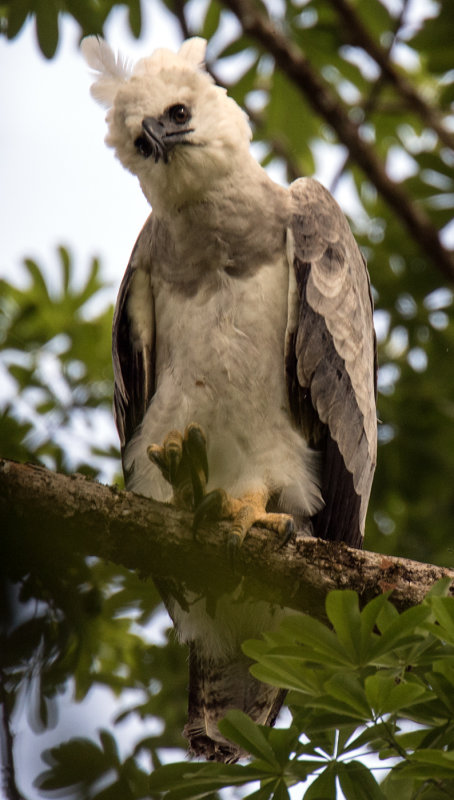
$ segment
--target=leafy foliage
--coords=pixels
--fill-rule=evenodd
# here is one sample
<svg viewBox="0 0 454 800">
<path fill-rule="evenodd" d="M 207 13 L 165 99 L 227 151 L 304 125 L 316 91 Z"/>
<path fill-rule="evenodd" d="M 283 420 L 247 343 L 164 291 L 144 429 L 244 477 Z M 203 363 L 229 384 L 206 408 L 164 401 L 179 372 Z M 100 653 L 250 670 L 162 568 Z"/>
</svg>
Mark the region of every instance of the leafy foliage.
<svg viewBox="0 0 454 800">
<path fill-rule="evenodd" d="M 33 553 L 15 554 L 11 565 L 8 551 L 1 556 L 11 583 L 3 587 L 7 616 L 0 642 L 2 656 L 0 676 L 9 716 L 19 709 L 25 696 L 28 724 L 35 733 L 54 727 L 59 713 L 58 696 L 69 689 L 75 702 L 82 702 L 94 688 L 103 686 L 112 692 L 112 710 L 116 696 L 118 709 L 113 722 L 114 726 L 132 718 L 154 723 L 149 733 L 145 728 L 126 759 L 120 759 L 111 733 L 100 732 L 101 746 L 80 736 L 58 747 L 44 758 L 51 769 L 40 787 L 44 790 L 76 784 L 76 796 L 85 797 L 88 789 L 113 769 L 115 774 L 115 791 L 126 781 L 130 787 L 128 797 L 141 797 L 138 787 L 143 786 L 146 772 L 140 765 L 146 755 L 148 764 L 160 765 L 160 753 L 163 748 L 174 748 L 180 753 L 185 744 L 181 734 L 185 719 L 186 654 L 182 647 L 164 635 L 162 644 L 149 643 L 148 629 L 159 624 L 165 633 L 159 595 L 151 582 L 144 583 L 135 574 L 116 566 L 86 558 L 68 549 L 44 568 L 40 558 L 38 573 Z M 17 545 L 20 552 L 20 531 Z"/>
<path fill-rule="evenodd" d="M 128 10 L 128 19 L 130 30 L 135 37 L 140 37 L 142 22 L 140 0 L 126 0 L 119 4 L 117 0 L 103 0 L 99 3 L 95 0 L 33 0 L 6 0 L 0 4 L 0 30 L 10 39 L 14 39 L 19 33 L 30 16 L 34 16 L 35 20 L 37 37 L 41 51 L 46 58 L 51 59 L 55 54 L 59 40 L 59 26 L 62 14 L 70 14 L 80 25 L 82 35 L 95 34 L 102 35 L 104 26 L 113 8 L 119 5 L 124 5 Z"/>
<path fill-rule="evenodd" d="M 111 412 L 113 385 L 110 357 L 110 332 L 113 309 L 103 303 L 102 311 L 89 311 L 97 306 L 103 287 L 99 274 L 99 262 L 94 258 L 83 286 L 78 286 L 70 256 L 64 248 L 59 248 L 60 265 L 59 288 L 50 289 L 37 263 L 29 259 L 24 262 L 29 278 L 27 288 L 18 288 L 0 279 L 0 341 L 2 348 L 0 363 L 4 383 L 9 381 L 14 392 L 6 395 L 0 418 L 2 427 L 2 455 L 8 458 L 37 460 L 58 471 L 78 469 L 94 477 L 105 471 L 113 473 L 112 464 L 118 465 L 119 452 Z M 102 426 L 102 435 L 97 434 L 97 428 Z"/>
<path fill-rule="evenodd" d="M 421 605 L 399 614 L 385 595 L 377 597 L 360 610 L 355 592 L 330 592 L 325 603 L 330 626 L 305 615 L 292 616 L 285 620 L 278 631 L 264 635 L 263 640 L 246 642 L 243 649 L 256 662 L 251 669 L 255 676 L 273 685 L 290 690 L 289 702 L 294 720 L 288 729 L 270 729 L 255 724 L 243 712 L 231 711 L 220 725 L 223 734 L 249 751 L 253 760 L 247 765 L 190 764 L 184 763 L 165 765 L 151 775 L 151 790 L 166 791 L 166 800 L 177 800 L 209 796 L 216 788 L 260 782 L 260 788 L 246 796 L 266 800 L 286 798 L 290 787 L 313 780 L 304 792 L 304 800 L 335 800 L 337 780 L 347 800 L 385 800 L 402 791 L 407 798 L 445 798 L 454 790 L 454 599 L 442 595 L 449 582 L 437 586 Z M 385 766 L 386 776 L 380 783 L 360 758 L 375 751 Z"/>
<path fill-rule="evenodd" d="M 378 598 L 360 611 L 351 593 L 330 595 L 326 606 L 330 626 L 308 617 L 288 619 L 280 631 L 245 645 L 257 676 L 288 689 L 293 723 L 286 729 L 262 729 L 237 712 L 223 721 L 223 733 L 250 750 L 253 760 L 249 765 L 173 764 L 154 770 L 151 786 L 146 774 L 164 758 L 180 757 L 186 698 L 186 653 L 169 637 L 149 645 L 148 626 L 162 618 L 156 589 L 133 574 L 71 552 L 38 569 L 31 553 L 21 552 L 21 531 L 1 564 L 9 580 L 2 598 L 8 614 L 1 642 L 0 687 L 10 719 L 26 696 L 29 727 L 38 732 L 55 725 L 59 695 L 70 687 L 77 703 L 98 686 L 109 687 L 120 706 L 111 731 L 99 730 L 97 740 L 84 738 L 84 731 L 46 753 L 46 768 L 37 783 L 40 796 L 115 799 L 148 797 L 166 789 L 170 799 L 211 796 L 223 787 L 254 784 L 252 798 L 287 798 L 294 784 L 307 800 L 328 800 L 341 789 L 346 798 L 441 798 L 453 796 L 453 645 L 453 600 L 436 593 L 421 606 L 398 616 L 387 598 Z M 446 241 L 452 241 L 454 140 L 452 132 L 454 5 L 449 3 L 427 5 L 432 17 L 411 22 L 411 5 L 369 0 L 288 0 L 281 4 L 242 3 L 267 21 L 267 7 L 272 8 L 273 23 L 309 65 L 319 84 L 319 94 L 338 105 L 341 120 L 352 122 L 406 198 L 402 208 L 390 207 L 353 149 L 346 146 L 341 129 L 317 111 L 317 97 L 259 40 L 252 26 L 246 33 L 233 16 L 234 2 L 168 2 L 164 3 L 186 32 L 208 36 L 210 68 L 228 84 L 230 94 L 249 111 L 256 149 L 263 163 L 282 179 L 318 172 L 349 212 L 351 224 L 368 259 L 376 301 L 380 364 L 378 405 L 380 449 L 367 530 L 367 548 L 450 565 L 454 460 L 453 293 L 445 273 L 405 220 L 408 209 L 418 208 Z M 59 288 L 51 287 L 36 262 L 26 261 L 29 283 L 23 288 L 0 282 L 0 377 L 3 388 L 1 414 L 2 455 L 110 479 L 119 469 L 118 449 L 111 420 L 110 309 L 102 305 L 98 262 L 94 260 L 83 286 L 78 283 L 69 253 L 59 250 Z M 61 14 L 71 14 L 84 34 L 102 32 L 115 0 L 4 0 L 0 4 L 0 31 L 12 40 L 33 14 L 41 51 L 50 59 L 58 45 Z M 156 722 L 152 735 L 144 732 L 126 756 L 120 755 L 116 733 L 124 719 Z M 129 26 L 136 37 L 141 33 L 141 0 L 128 0 Z M 377 772 L 368 768 L 373 754 L 380 759 Z M 139 690 L 140 700 L 126 701 L 131 689 Z"/>
<path fill-rule="evenodd" d="M 165 618 L 155 587 L 122 568 L 87 558 L 62 543 L 44 560 L 41 552 L 23 548 L 20 528 L 12 541 L 2 542 L 2 634 L 0 638 L 0 681 L 10 717 L 21 705 L 22 698 L 27 697 L 27 722 L 37 734 L 57 724 L 59 695 L 70 688 L 75 702 L 81 702 L 97 686 L 107 687 L 118 699 L 128 690 L 135 690 L 135 703 L 123 704 L 115 719 L 118 724 L 132 717 L 155 721 L 156 734 L 145 734 L 135 744 L 133 754 L 121 762 L 108 732 L 101 733 L 101 746 L 80 737 L 72 744 L 64 744 L 49 758 L 56 771 L 43 790 L 78 776 L 76 791 L 82 796 L 105 774 L 116 771 L 115 792 L 124 787 L 123 797 L 138 797 L 146 775 L 137 762 L 146 754 L 151 764 L 160 764 L 159 748 L 183 748 L 182 730 L 185 716 L 186 663 L 184 650 L 163 636 L 166 646 L 148 643 L 147 628 Z M 98 261 L 94 260 L 83 284 L 77 282 L 69 253 L 59 248 L 60 276 L 49 286 L 37 264 L 27 259 L 28 285 L 23 289 L 0 280 L 0 339 L 3 346 L 0 363 L 4 379 L 14 382 L 15 395 L 2 408 L 2 455 L 9 458 L 40 461 L 59 471 L 75 468 L 95 478 L 118 471 L 119 457 L 111 411 L 113 386 L 110 353 L 112 307 L 103 301 Z"/>
</svg>

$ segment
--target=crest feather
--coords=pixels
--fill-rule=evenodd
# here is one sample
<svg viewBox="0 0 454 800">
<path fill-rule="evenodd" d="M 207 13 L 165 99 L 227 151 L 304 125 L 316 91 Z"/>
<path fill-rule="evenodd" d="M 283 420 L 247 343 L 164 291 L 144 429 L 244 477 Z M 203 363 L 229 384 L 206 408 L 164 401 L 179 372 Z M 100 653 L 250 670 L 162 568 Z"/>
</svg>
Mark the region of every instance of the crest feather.
<svg viewBox="0 0 454 800">
<path fill-rule="evenodd" d="M 177 54 L 186 61 L 195 67 L 202 66 L 204 62 L 207 45 L 207 41 L 200 37 L 192 37 L 192 38 L 185 40 L 182 44 Z"/>
<path fill-rule="evenodd" d="M 81 44 L 81 51 L 88 65 L 98 74 L 91 88 L 91 95 L 104 106 L 109 107 L 113 104 L 114 99 L 120 85 L 129 78 L 131 71 L 126 60 L 120 54 L 116 55 L 112 49 L 102 38 L 95 36 L 89 36 L 84 38 Z"/>
</svg>

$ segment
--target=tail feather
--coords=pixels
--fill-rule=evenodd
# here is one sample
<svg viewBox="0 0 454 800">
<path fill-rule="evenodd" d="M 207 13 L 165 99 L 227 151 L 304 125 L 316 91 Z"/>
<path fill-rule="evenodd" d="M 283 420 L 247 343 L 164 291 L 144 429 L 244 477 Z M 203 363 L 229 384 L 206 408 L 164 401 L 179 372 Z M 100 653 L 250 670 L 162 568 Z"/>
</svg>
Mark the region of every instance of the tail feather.
<svg viewBox="0 0 454 800">
<path fill-rule="evenodd" d="M 195 641 L 190 646 L 189 671 L 189 698 L 188 721 L 183 733 L 189 741 L 189 749 L 192 754 L 209 760 L 232 763 L 249 754 L 238 746 L 223 737 L 217 727 L 229 709 L 240 709 L 250 716 L 255 722 L 266 725 L 273 725 L 284 700 L 286 692 L 260 682 L 249 673 L 250 660 L 240 652 L 227 661 L 213 661 L 201 655 Z"/>
</svg>

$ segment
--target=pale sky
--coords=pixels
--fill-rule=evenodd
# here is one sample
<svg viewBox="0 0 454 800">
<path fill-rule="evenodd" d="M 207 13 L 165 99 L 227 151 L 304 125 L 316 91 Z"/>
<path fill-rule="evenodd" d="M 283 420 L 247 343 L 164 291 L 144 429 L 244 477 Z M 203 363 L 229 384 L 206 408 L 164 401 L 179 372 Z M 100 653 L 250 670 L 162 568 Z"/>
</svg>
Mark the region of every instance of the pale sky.
<svg viewBox="0 0 454 800">
<path fill-rule="evenodd" d="M 10 42 L 0 37 L 0 274 L 13 280 L 21 275 L 20 264 L 24 256 L 31 256 L 51 270 L 56 264 L 55 247 L 61 243 L 67 245 L 75 257 L 77 266 L 84 269 L 93 255 L 101 255 L 105 277 L 119 284 L 136 237 L 149 212 L 148 205 L 135 178 L 124 170 L 104 144 L 105 112 L 89 95 L 90 73 L 78 49 L 80 33 L 77 24 L 68 18 L 61 26 L 61 38 L 56 57 L 48 62 L 37 48 L 34 22 L 29 22 L 19 37 Z M 165 15 L 153 0 L 147 6 L 143 38 L 137 42 L 130 34 L 124 9 L 115 10 L 106 28 L 106 37 L 112 46 L 123 51 L 134 59 L 145 55 L 157 46 L 177 47 L 179 42 L 178 30 L 172 18 Z"/>
</svg>

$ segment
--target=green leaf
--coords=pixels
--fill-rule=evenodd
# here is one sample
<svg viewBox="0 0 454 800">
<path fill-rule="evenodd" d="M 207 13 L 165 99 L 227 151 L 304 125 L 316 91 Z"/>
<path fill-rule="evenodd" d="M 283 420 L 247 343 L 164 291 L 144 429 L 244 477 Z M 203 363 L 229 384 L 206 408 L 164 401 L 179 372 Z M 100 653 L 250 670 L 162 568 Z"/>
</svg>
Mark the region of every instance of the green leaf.
<svg viewBox="0 0 454 800">
<path fill-rule="evenodd" d="M 415 800 L 416 791 L 420 785 L 418 781 L 413 779 L 407 774 L 404 782 L 398 774 L 404 765 L 400 763 L 393 768 L 387 775 L 381 783 L 380 787 L 383 791 L 387 800 L 395 800 L 397 794 L 400 800 Z"/>
<path fill-rule="evenodd" d="M 347 590 L 345 591 L 332 591 L 327 595 L 326 602 L 326 609 L 327 615 L 334 628 L 339 640 L 353 663 L 357 663 L 360 653 L 361 645 L 361 641 L 358 635 L 360 628 L 360 621 L 359 602 L 357 592 Z"/>
<path fill-rule="evenodd" d="M 291 724 L 288 729 L 282 728 L 266 728 L 266 737 L 273 751 L 275 757 L 280 766 L 287 768 L 289 761 L 290 754 L 295 751 L 298 746 L 299 738 L 301 733 L 297 725 Z"/>
<path fill-rule="evenodd" d="M 112 765 L 119 764 L 119 753 L 117 743 L 115 739 L 111 733 L 104 729 L 99 732 L 99 736 L 103 751 L 108 759 L 111 761 Z"/>
<path fill-rule="evenodd" d="M 62 246 L 58 246 L 58 252 L 60 257 L 62 277 L 62 291 L 65 296 L 70 292 L 71 270 L 71 261 L 69 253 L 67 249 Z"/>
<path fill-rule="evenodd" d="M 226 738 L 233 741 L 257 758 L 263 760 L 271 765 L 274 769 L 279 769 L 279 763 L 269 742 L 264 730 L 262 727 L 254 723 L 249 716 L 238 710 L 230 710 L 219 724 L 219 730 Z"/>
<path fill-rule="evenodd" d="M 430 616 L 430 607 L 423 605 L 419 605 L 406 610 L 386 626 L 382 633 L 371 650 L 370 657 L 371 662 L 376 661 L 384 655 L 389 653 L 393 653 L 397 648 L 406 646 L 411 643 L 418 641 L 423 636 L 415 630 Z"/>
<path fill-rule="evenodd" d="M 7 23 L 7 31 L 6 31 L 8 39 L 13 39 L 19 32 L 22 28 L 27 18 L 27 16 L 33 12 L 33 5 L 32 0 L 14 0 L 14 2 L 10 3 L 8 10 Z"/>
<path fill-rule="evenodd" d="M 24 259 L 24 264 L 32 280 L 32 290 L 39 300 L 40 301 L 50 301 L 50 296 L 42 273 L 36 262 L 31 259 Z"/>
<path fill-rule="evenodd" d="M 390 713 L 396 713 L 402 709 L 406 708 L 424 699 L 430 699 L 431 695 L 422 684 L 411 682 L 404 682 L 396 683 L 395 679 L 392 675 L 384 674 L 379 672 L 374 675 L 367 677 L 365 681 L 365 688 L 367 699 L 370 705 L 374 710 L 376 714 L 381 716 Z"/>
<path fill-rule="evenodd" d="M 450 770 L 454 770 L 454 751 L 446 752 L 441 750 L 426 749 L 414 752 L 411 758 L 413 762 L 417 762 L 432 765 Z"/>
<path fill-rule="evenodd" d="M 454 32 L 454 20 L 450 3 L 445 4 L 441 3 L 437 14 L 431 19 L 425 20 L 425 24 L 418 31 L 410 40 L 410 44 L 418 50 L 423 51 L 428 62 L 429 68 L 436 73 L 452 70 L 452 62 L 449 58 L 449 47 L 453 40 Z"/>
<path fill-rule="evenodd" d="M 327 626 L 315 619 L 305 614 L 304 615 L 292 616 L 284 620 L 281 629 L 283 633 L 289 635 L 294 641 L 306 645 L 311 650 L 304 656 L 310 655 L 318 660 L 331 665 L 340 664 L 351 664 L 350 659 L 344 648 L 335 635 Z"/>
<path fill-rule="evenodd" d="M 357 713 L 352 713 L 351 709 L 335 700 L 326 694 L 318 695 L 313 697 L 295 693 L 290 696 L 289 701 L 298 720 L 299 718 L 298 709 L 303 708 L 303 720 L 301 724 L 301 730 L 310 733 L 312 739 L 329 731 L 332 732 L 338 728 L 351 728 L 353 721 L 358 719 Z"/>
<path fill-rule="evenodd" d="M 304 800 L 336 800 L 336 772 L 333 764 L 329 764 L 317 777 L 303 795 Z"/>
<path fill-rule="evenodd" d="M 135 38 L 139 38 L 141 33 L 142 28 L 142 24 L 141 5 L 140 0 L 128 0 L 129 12 L 129 25 L 132 32 Z"/>
<path fill-rule="evenodd" d="M 383 620 L 386 608 L 390 606 L 393 611 L 396 611 L 389 600 L 389 592 L 379 595 L 368 602 L 361 612 L 360 619 L 361 647 L 361 658 L 363 659 L 369 655 L 371 642 L 371 635 L 376 625 L 379 617 Z M 376 635 L 372 638 L 376 641 Z M 393 619 L 396 617 L 393 613 Z"/>
<path fill-rule="evenodd" d="M 440 626 L 439 636 L 445 641 L 454 644 L 454 598 L 450 597 L 432 597 L 430 604 L 433 611 Z"/>
<path fill-rule="evenodd" d="M 43 754 L 44 761 L 49 765 L 49 769 L 41 773 L 34 781 L 34 785 L 43 791 L 51 791 L 69 787 L 87 785 L 92 781 L 102 776 L 110 767 L 99 747 L 93 742 L 87 739 L 76 738 L 52 748 Z"/>
<path fill-rule="evenodd" d="M 35 0 L 36 25 L 39 45 L 41 50 L 45 57 L 49 59 L 53 57 L 56 51 L 59 39 L 58 18 L 58 10 L 55 0 Z"/>
<path fill-rule="evenodd" d="M 219 26 L 222 10 L 221 4 L 216 0 L 212 0 L 208 4 L 204 20 L 202 26 L 200 34 L 203 38 L 209 40 L 213 37 Z"/>
<path fill-rule="evenodd" d="M 408 761 L 403 765 L 399 765 L 399 769 L 395 770 L 394 780 L 399 782 L 408 780 L 408 778 L 418 778 L 422 780 L 433 780 L 434 776 L 439 780 L 447 779 L 454 780 L 454 751 L 447 752 L 431 749 L 419 750 L 408 756 Z"/>
<path fill-rule="evenodd" d="M 389 727 L 384 723 L 374 723 L 368 725 L 365 730 L 361 730 L 360 734 L 349 739 L 343 747 L 339 748 L 342 754 L 354 751 L 368 745 L 372 748 L 377 749 L 384 744 L 388 744 L 389 740 Z M 359 729 L 355 728 L 356 732 Z"/>
<path fill-rule="evenodd" d="M 381 790 L 379 785 L 370 771 L 365 765 L 358 761 L 337 763 L 337 772 L 342 790 L 345 796 L 346 800 L 385 800 L 385 796 Z"/>
<path fill-rule="evenodd" d="M 382 634 L 399 616 L 397 609 L 391 604 L 393 603 L 388 602 L 381 608 L 377 617 L 376 623 L 378 628 Z"/>
<path fill-rule="evenodd" d="M 346 706 L 360 718 L 367 720 L 371 718 L 372 714 L 362 683 L 356 675 L 349 673 L 344 674 L 338 673 L 329 679 L 324 685 L 325 690 L 334 698 Z"/>
<path fill-rule="evenodd" d="M 449 656 L 445 658 L 438 660 L 433 663 L 433 670 L 435 673 L 439 673 L 443 675 L 446 680 L 454 687 L 454 656 Z"/>
<path fill-rule="evenodd" d="M 192 798 L 203 797 L 226 786 L 238 786 L 270 776 L 251 766 L 229 765 L 214 763 L 204 764 L 182 762 L 161 766 L 150 775 L 149 788 L 153 791 L 168 792 L 168 800 L 182 800 Z"/>
<path fill-rule="evenodd" d="M 426 680 L 432 693 L 432 699 L 435 700 L 435 694 L 439 701 L 433 711 L 441 717 L 444 709 L 444 715 L 448 720 L 454 716 L 454 666 L 443 662 L 436 662 L 433 667 L 434 671 L 426 676 Z"/>
<path fill-rule="evenodd" d="M 250 671 L 255 677 L 264 682 L 276 686 L 289 689 L 307 694 L 317 694 L 322 688 L 321 675 L 319 671 L 307 668 L 303 659 L 296 657 L 292 658 L 286 653 L 273 652 L 268 655 L 260 659 L 260 663 L 251 665 Z"/>
<path fill-rule="evenodd" d="M 224 58 L 228 58 L 239 53 L 241 53 L 248 49 L 251 43 L 246 41 L 246 37 L 240 35 L 233 39 L 229 42 L 219 51 L 218 58 L 220 60 Z"/>
<path fill-rule="evenodd" d="M 279 780 L 273 793 L 273 800 L 290 800 L 290 797 L 288 789 L 284 781 L 283 780 Z"/>
<path fill-rule="evenodd" d="M 355 733 L 357 729 L 357 724 L 351 724 L 353 725 L 341 727 L 337 732 L 337 742 L 336 749 L 339 754 L 345 751 L 344 749 L 351 738 Z"/>
<path fill-rule="evenodd" d="M 326 763 L 328 760 L 323 758 L 313 759 L 304 758 L 304 760 L 293 759 L 293 760 L 289 762 L 285 770 L 285 774 L 290 783 L 299 783 L 306 780 L 309 776 L 316 774 Z"/>
<path fill-rule="evenodd" d="M 271 780 L 262 781 L 260 788 L 254 792 L 253 792 L 244 796 L 249 800 L 269 800 L 272 798 L 275 781 Z"/>
<path fill-rule="evenodd" d="M 433 584 L 427 593 L 425 598 L 425 602 L 430 602 L 430 598 L 435 597 L 450 597 L 450 591 L 452 584 L 452 580 L 450 577 L 446 577 L 440 579 Z"/>
</svg>

